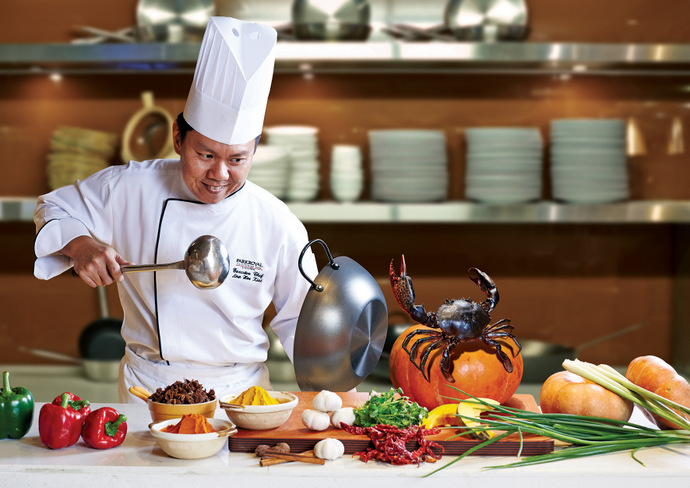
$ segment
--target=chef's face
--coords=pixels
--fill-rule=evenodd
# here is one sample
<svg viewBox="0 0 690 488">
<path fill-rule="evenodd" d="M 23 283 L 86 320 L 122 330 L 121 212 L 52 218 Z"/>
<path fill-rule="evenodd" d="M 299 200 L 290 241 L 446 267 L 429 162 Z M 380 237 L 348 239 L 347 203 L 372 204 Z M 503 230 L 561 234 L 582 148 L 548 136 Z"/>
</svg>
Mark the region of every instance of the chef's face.
<svg viewBox="0 0 690 488">
<path fill-rule="evenodd" d="M 183 141 L 176 120 L 173 126 L 174 148 L 180 157 L 184 182 L 193 194 L 203 203 L 218 203 L 241 187 L 246 181 L 252 162 L 256 143 L 254 139 L 244 144 L 230 145 L 214 141 L 193 130 L 187 131 Z"/>
</svg>

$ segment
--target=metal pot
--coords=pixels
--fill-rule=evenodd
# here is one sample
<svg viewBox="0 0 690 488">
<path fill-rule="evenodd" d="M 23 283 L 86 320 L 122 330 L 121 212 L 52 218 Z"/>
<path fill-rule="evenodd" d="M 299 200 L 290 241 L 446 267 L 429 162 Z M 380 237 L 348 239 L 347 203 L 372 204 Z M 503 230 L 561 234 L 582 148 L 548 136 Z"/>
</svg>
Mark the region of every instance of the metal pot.
<svg viewBox="0 0 690 488">
<path fill-rule="evenodd" d="M 371 30 L 369 23 L 370 19 L 370 6 L 368 0 L 335 0 L 327 2 L 312 0 L 294 0 L 292 7 L 292 27 L 295 37 L 300 40 L 336 40 L 340 41 L 355 40 L 364 40 L 368 38 Z"/>
<path fill-rule="evenodd" d="M 575 347 L 559 344 L 534 340 L 527 340 L 521 341 L 524 366 L 522 383 L 542 383 L 552 374 L 563 370 L 562 362 L 567 359 L 576 359 L 583 350 L 622 335 L 644 327 L 648 322 L 634 324 L 609 334 L 599 337 Z"/>
<path fill-rule="evenodd" d="M 136 16 L 138 36 L 141 41 L 146 42 L 201 42 L 207 23 L 215 11 L 213 0 L 139 0 L 137 5 Z"/>
<path fill-rule="evenodd" d="M 81 332 L 78 341 L 79 351 L 81 358 L 46 350 L 22 347 L 20 349 L 37 356 L 74 363 L 81 364 L 86 377 L 92 380 L 109 382 L 118 380 L 120 361 L 124 355 L 125 349 L 125 342 L 121 335 L 122 320 L 109 317 L 106 291 L 104 287 L 98 287 L 99 306 L 101 317 L 89 323 Z"/>
<path fill-rule="evenodd" d="M 324 389 L 335 391 L 348 391 L 356 386 L 371 373 L 379 360 L 386 339 L 387 323 L 387 308 L 383 293 L 376 281 L 366 270 L 352 259 L 342 256 L 334 259 L 324 241 L 317 239 L 308 243 L 301 253 L 298 264 L 301 274 L 312 285 L 302 305 L 295 334 L 294 359 L 295 374 L 299 386 L 302 390 L 317 391 Z M 306 275 L 302 266 L 302 260 L 305 253 L 315 242 L 322 245 L 330 261 L 313 280 Z"/>
<path fill-rule="evenodd" d="M 111 382 L 118 381 L 119 373 L 120 360 L 114 360 L 84 359 L 64 354 L 51 351 L 20 346 L 19 349 L 36 356 L 82 365 L 85 377 L 94 381 L 105 382 Z"/>
<path fill-rule="evenodd" d="M 452 31 L 456 39 L 465 41 L 480 40 L 486 41 L 509 40 L 522 40 L 528 35 L 527 17 L 527 7 L 524 0 L 449 0 L 446 6 L 445 15 L 446 26 Z"/>
</svg>

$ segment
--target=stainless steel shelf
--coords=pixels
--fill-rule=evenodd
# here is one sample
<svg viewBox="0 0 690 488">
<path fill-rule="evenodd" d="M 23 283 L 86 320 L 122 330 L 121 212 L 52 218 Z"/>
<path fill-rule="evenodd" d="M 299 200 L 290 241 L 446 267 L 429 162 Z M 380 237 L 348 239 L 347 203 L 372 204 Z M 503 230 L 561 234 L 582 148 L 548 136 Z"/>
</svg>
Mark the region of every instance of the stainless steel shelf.
<svg viewBox="0 0 690 488">
<path fill-rule="evenodd" d="M 305 223 L 420 223 L 473 224 L 546 224 L 571 223 L 597 224 L 601 223 L 614 224 L 681 224 L 690 223 L 690 202 L 680 201 L 643 201 L 607 204 L 563 204 L 544 201 L 536 203 L 503 205 L 480 204 L 469 202 L 453 202 L 420 204 L 404 203 L 397 204 L 375 203 L 361 203 L 345 204 L 326 202 L 289 204 L 292 211 Z"/>
<path fill-rule="evenodd" d="M 305 223 L 411 223 L 430 224 L 434 223 L 453 224 L 557 224 L 561 223 L 584 224 L 690 224 L 690 201 L 641 201 L 607 204 L 587 204 L 577 205 L 546 202 L 512 205 L 494 205 L 463 202 L 426 203 L 422 204 L 402 203 L 396 204 L 365 202 L 346 204 L 333 202 L 289 203 L 290 209 Z M 36 198 L 27 197 L 0 197 L 0 221 L 32 221 Z"/>
<path fill-rule="evenodd" d="M 651 75 L 686 75 L 690 73 L 690 45 L 680 44 L 534 43 L 512 42 L 485 43 L 469 42 L 419 42 L 385 41 L 329 43 L 280 41 L 276 55 L 276 72 L 281 73 L 312 71 L 327 72 L 353 72 L 382 73 L 403 71 L 548 73 L 553 72 L 578 74 L 617 73 Z M 118 43 L 89 45 L 71 44 L 0 44 L 0 73 L 9 74 L 43 73 L 47 71 L 102 73 L 162 73 L 193 72 L 200 44 L 190 43 L 171 44 L 161 43 L 135 44 Z"/>
</svg>

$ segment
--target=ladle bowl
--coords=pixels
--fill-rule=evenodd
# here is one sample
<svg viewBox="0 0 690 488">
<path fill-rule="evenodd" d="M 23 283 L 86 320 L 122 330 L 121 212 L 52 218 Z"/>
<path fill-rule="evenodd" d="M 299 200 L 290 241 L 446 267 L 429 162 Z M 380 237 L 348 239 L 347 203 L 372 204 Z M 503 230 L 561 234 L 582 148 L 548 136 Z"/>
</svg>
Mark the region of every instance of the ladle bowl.
<svg viewBox="0 0 690 488">
<path fill-rule="evenodd" d="M 221 285 L 225 280 L 229 272 L 230 265 L 228 252 L 221 240 L 216 237 L 208 235 L 203 235 L 194 240 L 187 249 L 183 260 L 171 263 L 139 265 L 123 265 L 121 269 L 124 273 L 173 269 L 180 269 L 185 271 L 188 278 L 195 287 L 202 289 L 212 289 Z"/>
</svg>

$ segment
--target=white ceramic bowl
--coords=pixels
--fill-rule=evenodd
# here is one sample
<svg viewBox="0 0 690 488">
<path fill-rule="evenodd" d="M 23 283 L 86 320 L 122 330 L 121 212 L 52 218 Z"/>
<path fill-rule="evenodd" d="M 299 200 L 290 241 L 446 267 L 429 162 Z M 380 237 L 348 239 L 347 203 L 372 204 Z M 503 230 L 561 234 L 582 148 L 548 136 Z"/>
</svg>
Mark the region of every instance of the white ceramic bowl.
<svg viewBox="0 0 690 488">
<path fill-rule="evenodd" d="M 161 430 L 167 426 L 177 424 L 181 419 L 172 419 L 151 423 L 149 427 L 151 433 L 165 453 L 172 457 L 182 459 L 199 459 L 209 457 L 215 455 L 225 445 L 226 437 L 238 432 L 232 422 L 223 419 L 207 418 L 208 421 L 216 431 L 212 433 L 196 434 L 181 434 L 162 432 Z"/>
<path fill-rule="evenodd" d="M 273 398 L 281 402 L 281 403 L 273 405 L 232 405 L 228 403 L 237 395 L 226 396 L 221 399 L 221 407 L 225 410 L 226 414 L 231 421 L 240 428 L 251 430 L 267 430 L 275 428 L 283 424 L 290 416 L 294 408 L 298 403 L 298 399 L 294 394 L 287 392 L 269 391 L 268 394 Z"/>
</svg>

